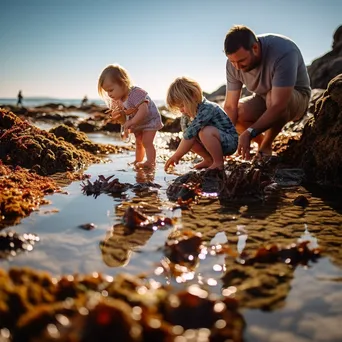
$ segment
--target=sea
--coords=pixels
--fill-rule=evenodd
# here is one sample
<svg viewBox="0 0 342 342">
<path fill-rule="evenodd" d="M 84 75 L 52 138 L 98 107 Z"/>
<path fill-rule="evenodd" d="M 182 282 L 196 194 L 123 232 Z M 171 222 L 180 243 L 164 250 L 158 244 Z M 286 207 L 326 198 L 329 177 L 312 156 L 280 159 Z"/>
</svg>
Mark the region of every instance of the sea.
<svg viewBox="0 0 342 342">
<path fill-rule="evenodd" d="M 35 107 L 44 105 L 50 103 L 56 103 L 61 104 L 65 106 L 75 106 L 77 107 L 81 105 L 82 99 L 51 98 L 49 97 L 25 97 L 22 101 L 23 107 Z M 17 98 L 0 98 L 0 105 L 17 105 Z M 88 99 L 88 104 L 95 104 L 101 106 L 105 106 L 104 100 L 100 99 Z M 163 106 L 166 102 L 162 100 L 154 100 L 154 101 L 158 107 Z"/>
</svg>

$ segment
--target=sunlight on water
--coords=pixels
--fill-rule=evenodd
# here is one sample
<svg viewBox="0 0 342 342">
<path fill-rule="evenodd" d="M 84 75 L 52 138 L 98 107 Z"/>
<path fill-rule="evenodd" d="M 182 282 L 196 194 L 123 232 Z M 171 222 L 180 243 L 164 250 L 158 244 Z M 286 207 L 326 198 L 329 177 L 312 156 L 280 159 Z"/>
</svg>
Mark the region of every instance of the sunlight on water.
<svg viewBox="0 0 342 342">
<path fill-rule="evenodd" d="M 100 175 L 107 177 L 114 175 L 122 183 L 153 182 L 162 186 L 141 199 L 132 189 L 116 196 L 102 194 L 96 198 L 82 194 L 80 181 L 73 182 L 64 189 L 67 194 L 55 194 L 46 198 L 51 202 L 21 221 L 18 226 L 5 228 L 20 233 L 34 233 L 40 237 L 33 250 L 1 262 L 2 267 L 25 266 L 48 271 L 57 276 L 63 273 L 104 273 L 111 277 L 122 271 L 137 274 L 143 272 L 161 284 L 170 284 L 179 289 L 189 285 L 194 286 L 191 291 L 199 291 L 199 284 L 211 293 L 239 299 L 247 325 L 246 332 L 247 341 L 277 341 L 342 340 L 342 334 L 338 323 L 342 317 L 342 299 L 341 272 L 342 256 L 340 252 L 342 214 L 339 208 L 334 209 L 334 202 L 325 202 L 304 190 L 299 190 L 310 198 L 308 208 L 295 207 L 292 203 L 296 194 L 290 189 L 285 191 L 275 203 L 244 206 L 232 203 L 222 206 L 213 198 L 205 198 L 185 212 L 181 209 L 171 210 L 165 191 L 176 175 L 188 172 L 193 162 L 189 160 L 182 162 L 175 168 L 175 174 L 168 174 L 163 171 L 164 163 L 160 155 L 166 148 L 162 133 L 158 138 L 158 161 L 156 171 L 152 174 L 133 170 L 131 163 L 134 159 L 134 151 L 110 156 L 111 162 L 90 166 L 86 171 L 92 182 Z M 242 256 L 251 256 L 262 246 L 277 244 L 284 247 L 297 242 L 310 241 L 309 248 L 323 248 L 323 257 L 315 263 L 310 262 L 307 266 L 291 266 L 284 263 L 244 267 Z M 137 203 L 144 201 L 160 209 L 162 214 L 176 220 L 175 227 L 166 226 L 153 231 L 136 231 L 130 235 L 123 235 L 118 227 L 122 220 L 122 207 L 133 201 Z M 171 233 L 183 229 L 189 229 L 200 233 L 204 246 L 198 253 L 190 253 L 186 265 L 179 265 L 173 268 L 165 254 L 164 246 Z M 105 135 L 98 133 L 93 133 L 88 136 L 97 143 L 111 143 L 125 145 L 116 134 Z M 94 229 L 82 230 L 80 226 L 91 223 Z"/>
</svg>

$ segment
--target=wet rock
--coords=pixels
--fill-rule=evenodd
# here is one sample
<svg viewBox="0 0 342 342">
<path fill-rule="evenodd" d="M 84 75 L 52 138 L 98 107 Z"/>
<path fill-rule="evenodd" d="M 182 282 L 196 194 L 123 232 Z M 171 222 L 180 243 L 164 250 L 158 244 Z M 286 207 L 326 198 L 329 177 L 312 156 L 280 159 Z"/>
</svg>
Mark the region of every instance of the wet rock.
<svg viewBox="0 0 342 342">
<path fill-rule="evenodd" d="M 181 139 L 181 138 L 177 136 L 178 137 L 171 137 L 171 138 L 168 144 L 168 148 L 171 150 L 176 150 L 178 147 L 180 143 Z"/>
<path fill-rule="evenodd" d="M 121 128 L 121 125 L 116 123 L 115 123 L 108 122 L 103 125 L 102 130 L 110 132 L 120 132 Z"/>
<path fill-rule="evenodd" d="M 90 133 L 94 132 L 98 129 L 95 124 L 88 121 L 86 121 L 78 124 L 78 128 L 81 132 Z"/>
<path fill-rule="evenodd" d="M 301 167 L 304 171 L 308 181 L 324 184 L 333 184 L 336 186 L 342 186 L 342 149 L 339 147 L 342 146 L 342 73 L 330 81 L 327 89 L 321 98 L 317 101 L 314 116 L 306 125 L 300 140 L 294 142 L 281 154 L 285 162 Z"/>
<path fill-rule="evenodd" d="M 294 205 L 300 206 L 304 208 L 308 206 L 309 202 L 307 198 L 303 195 L 299 195 L 301 196 L 296 197 L 293 202 Z"/>
<path fill-rule="evenodd" d="M 179 198 L 182 200 L 187 200 L 190 198 L 195 198 L 199 189 L 199 185 L 201 182 L 201 177 L 199 173 L 192 171 L 184 175 L 178 177 L 167 187 L 166 193 L 169 199 L 176 202 Z"/>
<path fill-rule="evenodd" d="M 86 224 L 82 224 L 78 226 L 80 228 L 84 230 L 88 230 L 86 231 L 92 230 L 97 227 L 96 226 L 94 223 L 84 223 Z"/>
<path fill-rule="evenodd" d="M 176 133 L 181 131 L 180 120 L 178 117 L 174 119 L 172 119 L 168 117 L 162 116 L 162 121 L 164 125 L 164 127 L 160 130 L 163 132 L 169 132 Z"/>
<path fill-rule="evenodd" d="M 192 171 L 175 179 L 169 186 L 167 190 L 167 195 L 170 200 L 175 201 L 180 198 L 182 201 L 199 196 L 205 196 L 210 195 L 215 196 L 224 202 L 238 200 L 247 201 L 247 202 L 264 200 L 269 194 L 264 191 L 269 184 L 273 183 L 272 178 L 274 174 L 275 165 L 271 159 L 266 161 L 257 161 L 254 163 L 243 163 L 232 160 L 226 164 L 224 170 L 217 170 L 219 169 L 200 171 L 196 172 Z M 268 192 L 272 189 L 268 188 Z"/>
</svg>

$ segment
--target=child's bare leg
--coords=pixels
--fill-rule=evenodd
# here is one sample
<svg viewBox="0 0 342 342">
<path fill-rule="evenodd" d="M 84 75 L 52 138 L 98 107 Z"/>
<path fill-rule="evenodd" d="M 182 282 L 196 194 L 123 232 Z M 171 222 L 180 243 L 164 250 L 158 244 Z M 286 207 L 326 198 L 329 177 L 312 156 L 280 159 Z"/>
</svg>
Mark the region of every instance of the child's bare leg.
<svg viewBox="0 0 342 342">
<path fill-rule="evenodd" d="M 143 163 L 138 163 L 137 166 L 142 167 L 146 167 L 151 168 L 155 165 L 156 159 L 156 152 L 155 148 L 153 144 L 154 138 L 156 134 L 156 131 L 143 131 L 142 134 L 142 140 L 143 146 L 146 152 L 146 161 Z"/>
<path fill-rule="evenodd" d="M 200 144 L 196 139 L 191 150 L 192 151 L 202 157 L 203 159 L 202 161 L 194 165 L 194 168 L 199 169 L 206 168 L 212 165 L 213 161 L 210 154 L 208 152 L 203 146 L 204 145 Z"/>
<path fill-rule="evenodd" d="M 223 155 L 220 136 L 218 129 L 212 126 L 206 126 L 201 130 L 199 134 L 201 141 L 213 160 L 212 164 L 208 167 L 211 169 L 217 168 L 222 169 L 223 167 Z"/>
<path fill-rule="evenodd" d="M 143 143 L 143 134 L 142 132 L 138 132 L 136 133 L 135 134 L 136 142 L 135 159 L 134 164 L 136 164 L 143 161 L 143 160 L 145 156 L 145 149 Z"/>
</svg>

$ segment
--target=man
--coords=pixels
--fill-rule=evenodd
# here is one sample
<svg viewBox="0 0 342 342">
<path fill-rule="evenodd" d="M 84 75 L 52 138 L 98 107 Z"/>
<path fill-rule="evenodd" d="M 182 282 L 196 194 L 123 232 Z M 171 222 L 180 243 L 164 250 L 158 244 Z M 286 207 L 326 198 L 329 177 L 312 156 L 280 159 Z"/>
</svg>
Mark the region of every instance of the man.
<svg viewBox="0 0 342 342">
<path fill-rule="evenodd" d="M 285 36 L 270 34 L 256 36 L 252 30 L 245 26 L 238 25 L 231 28 L 225 37 L 224 50 L 227 57 L 226 71 L 227 81 L 227 88 L 224 109 L 232 121 L 240 135 L 238 147 L 238 152 L 244 159 L 250 159 L 250 144 L 253 138 L 259 146 L 257 158 L 266 155 L 272 155 L 272 144 L 275 138 L 287 122 L 299 120 L 306 113 L 311 93 L 310 82 L 302 54 L 295 43 Z M 244 84 L 253 95 L 240 99 L 241 89 Z"/>
</svg>

